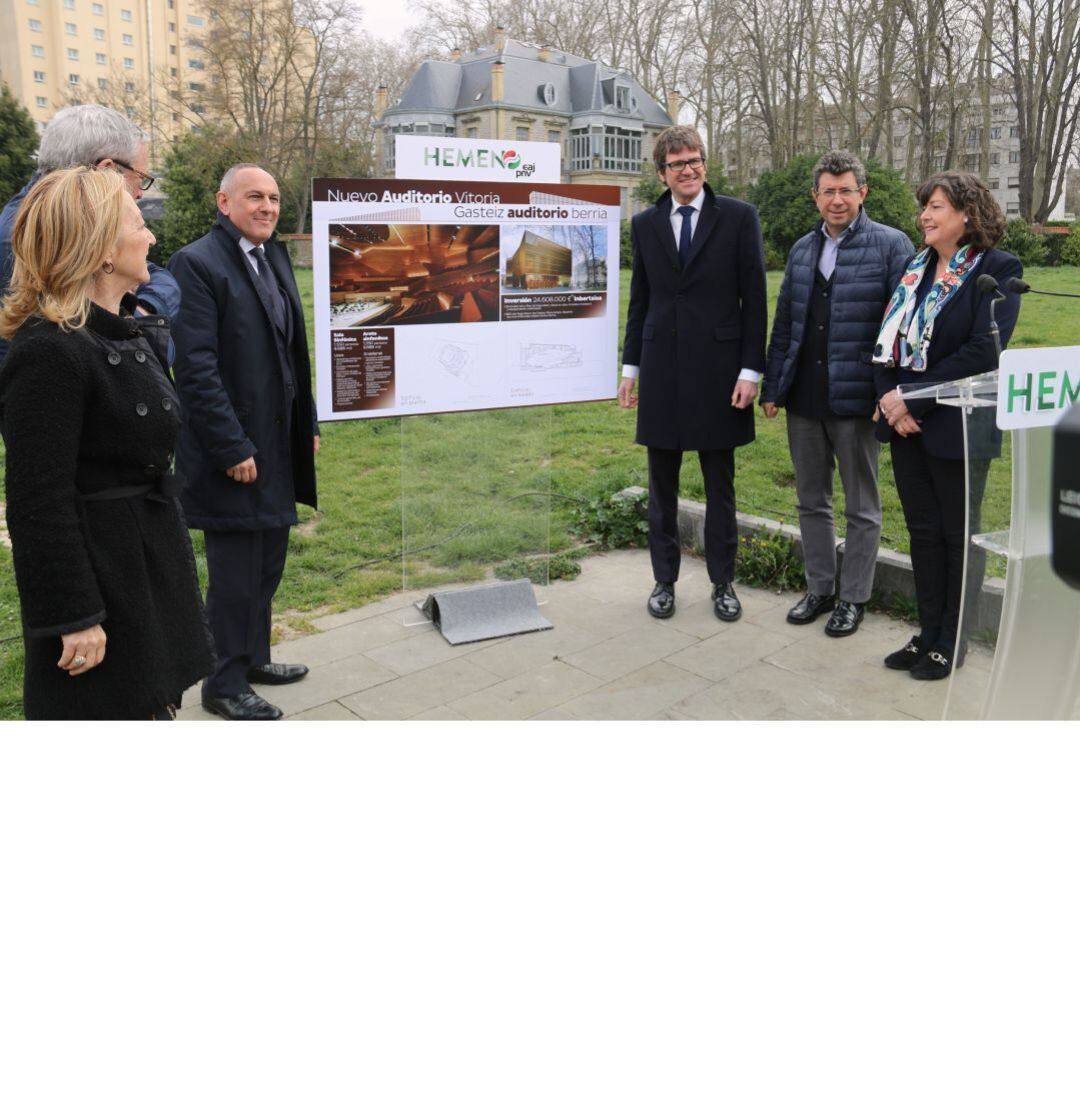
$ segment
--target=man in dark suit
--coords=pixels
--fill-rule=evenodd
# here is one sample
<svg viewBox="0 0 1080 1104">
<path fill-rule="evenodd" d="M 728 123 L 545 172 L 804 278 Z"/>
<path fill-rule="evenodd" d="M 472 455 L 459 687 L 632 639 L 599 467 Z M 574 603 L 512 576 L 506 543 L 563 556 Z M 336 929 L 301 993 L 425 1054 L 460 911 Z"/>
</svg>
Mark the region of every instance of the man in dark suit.
<svg viewBox="0 0 1080 1104">
<path fill-rule="evenodd" d="M 766 290 L 763 243 L 756 210 L 745 202 L 714 194 L 705 182 L 705 151 L 694 128 L 673 125 L 657 135 L 653 157 L 660 180 L 668 187 L 655 205 L 632 220 L 633 268 L 618 401 L 623 408 L 638 407 L 636 442 L 647 447 L 649 471 L 649 543 L 655 583 L 647 608 L 654 617 L 669 618 L 675 611 L 674 585 L 679 575 L 680 551 L 677 511 L 679 476 L 684 450 L 698 450 L 706 492 L 705 555 L 716 616 L 725 621 L 737 620 L 742 609 L 732 586 L 738 540 L 734 491 L 734 449 L 754 440 L 753 402 L 765 364 Z"/>
<path fill-rule="evenodd" d="M 176 380 L 183 407 L 183 426 L 177 452 L 177 466 L 188 482 L 182 499 L 189 526 L 204 530 L 209 579 L 206 606 L 219 657 L 214 674 L 202 684 L 203 707 L 232 720 L 274 720 L 283 713 L 252 690 L 251 684 L 284 684 L 304 677 L 307 667 L 269 662 L 271 603 L 284 569 L 290 526 L 297 523 L 296 501 L 316 506 L 314 455 L 319 446 L 303 312 L 286 248 L 272 239 L 280 211 L 280 196 L 274 179 L 257 165 L 241 164 L 226 172 L 217 195 L 218 221 L 208 234 L 174 254 L 168 266 L 182 288 L 182 306 L 176 327 Z"/>
</svg>

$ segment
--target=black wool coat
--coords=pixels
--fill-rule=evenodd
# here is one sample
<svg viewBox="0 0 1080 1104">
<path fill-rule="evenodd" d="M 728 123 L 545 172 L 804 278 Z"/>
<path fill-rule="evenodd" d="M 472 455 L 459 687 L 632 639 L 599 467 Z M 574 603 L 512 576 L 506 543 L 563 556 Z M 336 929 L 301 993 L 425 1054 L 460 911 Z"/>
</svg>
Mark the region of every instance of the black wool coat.
<svg viewBox="0 0 1080 1104">
<path fill-rule="evenodd" d="M 174 372 L 184 414 L 176 465 L 187 481 L 182 500 L 190 527 L 207 530 L 252 531 L 296 524 L 296 501 L 317 506 L 313 438 L 317 431 L 304 317 L 286 248 L 272 239 L 265 244 L 266 257 L 286 295 L 290 317 L 288 333 L 284 337 L 274 324 L 265 290 L 240 245 L 240 234 L 222 214 L 210 232 L 172 255 L 168 266 L 181 288 L 181 307 L 173 332 L 176 348 Z M 252 456 L 258 473 L 255 482 L 243 485 L 227 476 L 225 471 Z M 290 389 L 295 392 L 295 402 L 286 400 Z"/>
<path fill-rule="evenodd" d="M 987 250 L 970 276 L 937 315 L 927 355 L 927 367 L 922 373 L 884 364 L 875 364 L 875 387 L 878 399 L 901 384 L 905 389 L 942 384 L 994 370 L 999 365 L 990 325 L 991 295 L 978 290 L 977 278 L 985 273 L 997 279 L 1005 300 L 997 304 L 995 314 L 1002 350 L 1006 347 L 1017 322 L 1021 296 L 1003 289 L 1009 278 L 1022 276 L 1023 266 L 1015 255 L 996 249 Z M 912 399 L 905 402 L 910 412 L 920 423 L 920 433 L 916 438 L 929 456 L 958 460 L 963 458 L 963 416 L 959 408 L 929 399 Z M 991 407 L 982 407 L 968 416 L 969 455 L 973 458 L 988 459 L 1000 456 L 1002 438 Z M 882 417 L 875 425 L 876 437 L 883 442 L 889 442 L 895 434 Z M 936 265 L 936 255 L 931 255 L 928 265 Z"/>
<path fill-rule="evenodd" d="M 754 440 L 754 404 L 740 411 L 731 406 L 731 397 L 742 368 L 764 373 L 767 306 L 763 242 L 756 210 L 750 204 L 725 196 L 715 196 L 706 184 L 706 198 L 698 220 L 685 270 L 680 267 L 671 221 L 671 193 L 666 191 L 653 206 L 632 219 L 633 266 L 622 362 L 639 365 L 637 443 L 660 449 L 701 450 L 729 449 Z"/>
<path fill-rule="evenodd" d="M 165 320 L 119 317 L 94 306 L 84 329 L 65 332 L 41 318 L 29 318 L 16 333 L 0 374 L 0 425 L 6 448 L 7 517 L 21 607 L 25 647 L 24 712 L 29 719 L 148 719 L 166 704 L 179 704 L 182 692 L 212 670 L 214 649 L 205 622 L 191 546 L 179 504 L 160 477 L 169 470 L 180 421 L 177 396 L 157 356 L 168 338 Z M 100 624 L 106 633 L 106 657 L 99 666 L 75 678 L 55 666 L 62 652 L 60 635 Z M 155 493 L 102 499 L 94 496 L 116 488 L 155 485 Z"/>
</svg>

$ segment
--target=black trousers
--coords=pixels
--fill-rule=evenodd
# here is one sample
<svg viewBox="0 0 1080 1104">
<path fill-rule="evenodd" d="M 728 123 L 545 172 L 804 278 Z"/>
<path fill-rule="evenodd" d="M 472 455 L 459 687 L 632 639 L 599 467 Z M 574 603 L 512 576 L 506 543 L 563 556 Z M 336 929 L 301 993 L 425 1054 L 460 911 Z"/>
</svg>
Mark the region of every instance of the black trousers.
<svg viewBox="0 0 1080 1104">
<path fill-rule="evenodd" d="M 701 451 L 698 454 L 705 485 L 706 511 L 704 538 L 706 564 L 710 580 L 716 585 L 733 582 L 738 539 L 734 490 L 734 449 Z M 683 456 L 682 450 L 653 449 L 648 449 L 649 483 L 649 547 L 655 581 L 673 583 L 678 579 L 681 557 L 677 510 L 680 472 Z"/>
<path fill-rule="evenodd" d="M 920 627 L 924 630 L 938 630 L 936 643 L 950 651 L 957 641 L 963 571 L 965 513 L 970 512 L 970 532 L 977 533 L 990 460 L 978 459 L 970 461 L 971 502 L 966 502 L 963 461 L 929 456 L 918 434 L 907 438 L 894 437 L 890 446 L 896 484 L 908 528 Z M 968 554 L 968 572 L 964 622 L 967 626 L 981 587 L 985 570 L 985 551 L 972 544 Z"/>
<path fill-rule="evenodd" d="M 213 674 L 203 682 L 203 697 L 231 697 L 251 691 L 246 672 L 249 668 L 270 662 L 270 633 L 272 600 L 283 573 L 288 545 L 289 526 L 252 531 L 205 531 L 208 580 L 206 611 L 218 654 L 218 661 Z"/>
</svg>

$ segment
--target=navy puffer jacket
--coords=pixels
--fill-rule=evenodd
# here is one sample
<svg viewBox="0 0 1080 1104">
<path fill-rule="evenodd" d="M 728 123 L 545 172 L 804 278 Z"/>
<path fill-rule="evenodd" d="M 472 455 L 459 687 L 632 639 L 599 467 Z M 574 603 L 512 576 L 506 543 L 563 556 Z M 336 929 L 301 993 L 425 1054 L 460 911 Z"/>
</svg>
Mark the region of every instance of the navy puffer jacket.
<svg viewBox="0 0 1080 1104">
<path fill-rule="evenodd" d="M 871 357 L 885 308 L 914 252 L 909 238 L 899 230 L 872 221 L 862 209 L 839 247 L 833 281 L 828 350 L 829 405 L 834 414 L 842 416 L 870 416 L 876 400 Z M 779 296 L 767 354 L 767 364 L 760 401 L 783 406 L 793 382 L 823 240 L 820 225 L 797 241 L 790 252 Z"/>
</svg>

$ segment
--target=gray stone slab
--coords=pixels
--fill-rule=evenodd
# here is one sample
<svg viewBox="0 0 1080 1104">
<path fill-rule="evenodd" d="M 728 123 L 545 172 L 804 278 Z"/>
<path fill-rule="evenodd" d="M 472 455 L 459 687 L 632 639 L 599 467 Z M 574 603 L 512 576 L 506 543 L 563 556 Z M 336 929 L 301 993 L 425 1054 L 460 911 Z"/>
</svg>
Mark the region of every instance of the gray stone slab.
<svg viewBox="0 0 1080 1104">
<path fill-rule="evenodd" d="M 670 662 L 711 681 L 726 679 L 732 673 L 754 663 L 791 644 L 788 638 L 750 623 L 739 621 L 729 625 L 726 631 L 700 641 L 670 657 Z"/>
<path fill-rule="evenodd" d="M 291 663 L 303 663 L 313 669 L 352 655 L 360 654 L 380 645 L 407 638 L 411 630 L 404 626 L 399 617 L 392 613 L 349 623 L 339 628 L 312 634 L 277 645 L 271 650 L 274 662 Z"/>
<path fill-rule="evenodd" d="M 409 719 L 413 721 L 468 721 L 466 717 L 449 706 L 443 705 L 424 711 Z"/>
<path fill-rule="evenodd" d="M 500 681 L 489 688 L 452 702 L 453 708 L 473 720 L 489 719 L 509 720 L 530 718 L 556 705 L 594 689 L 602 684 L 600 679 L 569 666 L 564 661 L 554 661 L 511 679 Z"/>
<path fill-rule="evenodd" d="M 632 720 L 654 716 L 674 703 L 712 685 L 707 680 L 660 660 L 577 697 L 554 709 L 535 715 L 537 720 Z"/>
<path fill-rule="evenodd" d="M 362 655 L 352 655 L 314 669 L 303 679 L 289 685 L 254 687 L 260 694 L 283 710 L 287 717 L 394 679 L 395 673 Z"/>
<path fill-rule="evenodd" d="M 438 665 L 425 668 L 361 692 L 344 697 L 341 702 L 353 712 L 366 719 L 379 720 L 407 719 L 440 706 L 448 704 L 499 682 L 498 677 L 472 663 L 469 659 L 462 657 Z M 438 636 L 441 645 L 449 651 L 451 647 Z"/>
<path fill-rule="evenodd" d="M 514 637 L 499 642 L 498 646 L 476 652 L 471 658 L 473 662 L 501 678 L 511 678 L 545 664 L 555 659 L 569 656 L 593 646 L 603 639 L 601 635 L 562 620 L 551 631 Z"/>
<path fill-rule="evenodd" d="M 671 627 L 669 622 L 650 618 L 647 613 L 639 627 L 565 657 L 565 662 L 606 682 L 615 680 L 631 672 L 647 666 L 653 662 L 683 651 L 697 643 L 697 638 Z"/>
<path fill-rule="evenodd" d="M 365 654 L 375 662 L 402 676 L 445 663 L 456 657 L 462 657 L 494 645 L 497 641 L 485 641 L 455 646 L 449 644 L 433 625 L 428 622 L 409 628 L 405 638 L 369 650 Z"/>
<path fill-rule="evenodd" d="M 320 631 L 326 631 L 346 625 L 376 617 L 388 612 L 407 609 L 418 600 L 422 600 L 424 596 L 418 592 L 397 592 L 388 597 L 357 608 L 323 616 L 312 621 L 311 624 Z"/>
<path fill-rule="evenodd" d="M 330 721 L 360 723 L 360 718 L 337 701 L 332 701 L 291 716 L 287 719 L 294 721 Z"/>
</svg>

